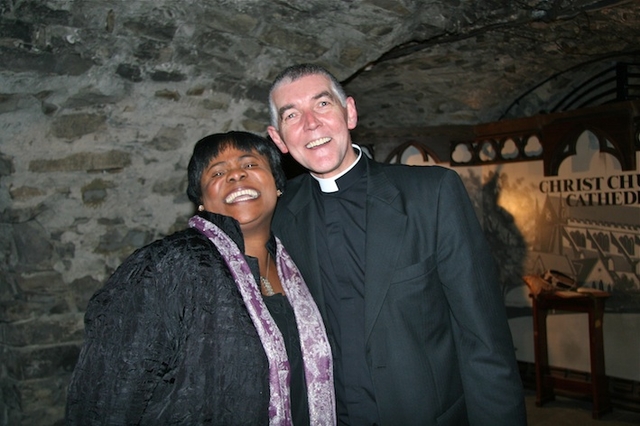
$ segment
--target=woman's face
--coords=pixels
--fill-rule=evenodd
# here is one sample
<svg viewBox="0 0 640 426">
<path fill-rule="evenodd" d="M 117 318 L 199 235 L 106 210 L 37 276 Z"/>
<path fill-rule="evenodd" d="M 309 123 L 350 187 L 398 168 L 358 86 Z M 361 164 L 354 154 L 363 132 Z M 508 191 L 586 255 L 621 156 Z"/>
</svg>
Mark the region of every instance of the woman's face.
<svg viewBox="0 0 640 426">
<path fill-rule="evenodd" d="M 233 147 L 228 147 L 220 153 L 217 157 L 213 158 L 203 172 L 201 179 L 202 204 L 207 211 L 233 217 L 239 222 L 243 233 L 264 226 L 269 229 L 277 198 L 275 181 L 267 158 L 254 151 L 246 152 Z"/>
</svg>

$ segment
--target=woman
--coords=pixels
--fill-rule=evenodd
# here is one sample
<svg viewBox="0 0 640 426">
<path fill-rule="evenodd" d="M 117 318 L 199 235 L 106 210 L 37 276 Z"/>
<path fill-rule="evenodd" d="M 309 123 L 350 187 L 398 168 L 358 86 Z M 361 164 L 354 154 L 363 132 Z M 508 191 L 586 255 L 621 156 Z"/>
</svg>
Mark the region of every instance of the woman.
<svg viewBox="0 0 640 426">
<path fill-rule="evenodd" d="M 277 149 L 264 138 L 244 132 L 208 135 L 197 143 L 188 167 L 188 196 L 198 207 L 198 214 L 189 219 L 190 228 L 159 240 L 133 253 L 91 299 L 85 317 L 85 341 L 70 384 L 67 403 L 67 423 L 80 425 L 107 424 L 164 425 L 168 424 L 261 425 L 335 424 L 332 366 L 329 346 L 319 313 L 297 269 L 279 241 L 272 235 L 270 226 L 277 199 L 285 182 Z"/>
</svg>

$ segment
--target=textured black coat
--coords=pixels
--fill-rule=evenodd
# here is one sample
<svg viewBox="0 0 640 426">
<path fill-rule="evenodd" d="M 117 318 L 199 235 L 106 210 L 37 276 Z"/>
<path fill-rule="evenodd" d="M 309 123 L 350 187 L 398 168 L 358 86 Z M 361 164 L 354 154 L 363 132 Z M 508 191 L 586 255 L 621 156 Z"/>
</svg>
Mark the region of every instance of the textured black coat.
<svg viewBox="0 0 640 426">
<path fill-rule="evenodd" d="M 67 406 L 67 425 L 196 425 L 203 424 L 226 425 L 268 425 L 269 386 L 267 358 L 235 283 L 223 259 L 213 244 L 196 230 L 187 229 L 157 241 L 133 253 L 90 300 L 85 317 L 85 341 L 69 387 Z M 239 226 L 233 219 L 216 215 L 205 215 L 207 219 L 215 223 L 228 233 L 244 252 Z"/>
</svg>

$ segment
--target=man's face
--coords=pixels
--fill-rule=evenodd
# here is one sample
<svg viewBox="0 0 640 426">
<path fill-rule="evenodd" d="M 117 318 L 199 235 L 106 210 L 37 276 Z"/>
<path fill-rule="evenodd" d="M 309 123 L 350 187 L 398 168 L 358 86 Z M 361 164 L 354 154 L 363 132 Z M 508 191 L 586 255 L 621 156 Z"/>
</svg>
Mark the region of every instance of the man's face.
<svg viewBox="0 0 640 426">
<path fill-rule="evenodd" d="M 309 75 L 291 82 L 281 84 L 272 94 L 272 100 L 278 112 L 279 130 L 272 126 L 268 126 L 268 132 L 280 150 L 284 153 L 289 152 L 297 162 L 320 178 L 332 177 L 347 169 L 357 158 L 351 145 L 350 130 L 357 126 L 357 113 L 354 101 L 351 97 L 347 98 L 347 104 L 344 108 L 332 90 L 330 80 L 323 75 Z"/>
</svg>

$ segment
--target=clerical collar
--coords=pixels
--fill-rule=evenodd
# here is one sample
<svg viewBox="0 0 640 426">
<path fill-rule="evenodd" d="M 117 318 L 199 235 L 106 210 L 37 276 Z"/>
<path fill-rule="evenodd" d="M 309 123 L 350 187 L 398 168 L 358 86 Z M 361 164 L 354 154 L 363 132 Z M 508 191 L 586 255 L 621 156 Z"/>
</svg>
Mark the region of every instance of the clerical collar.
<svg viewBox="0 0 640 426">
<path fill-rule="evenodd" d="M 320 178 L 315 176 L 311 174 L 312 177 L 318 181 L 321 191 L 325 193 L 331 193 L 339 191 L 341 185 L 344 187 L 345 180 L 352 181 L 349 179 L 340 179 L 352 170 L 360 162 L 362 155 L 362 150 L 356 145 L 352 143 L 352 146 L 358 153 L 357 159 L 353 163 L 351 166 L 337 175 L 329 178 Z M 338 180 L 340 180 L 340 185 L 338 185 Z"/>
</svg>

